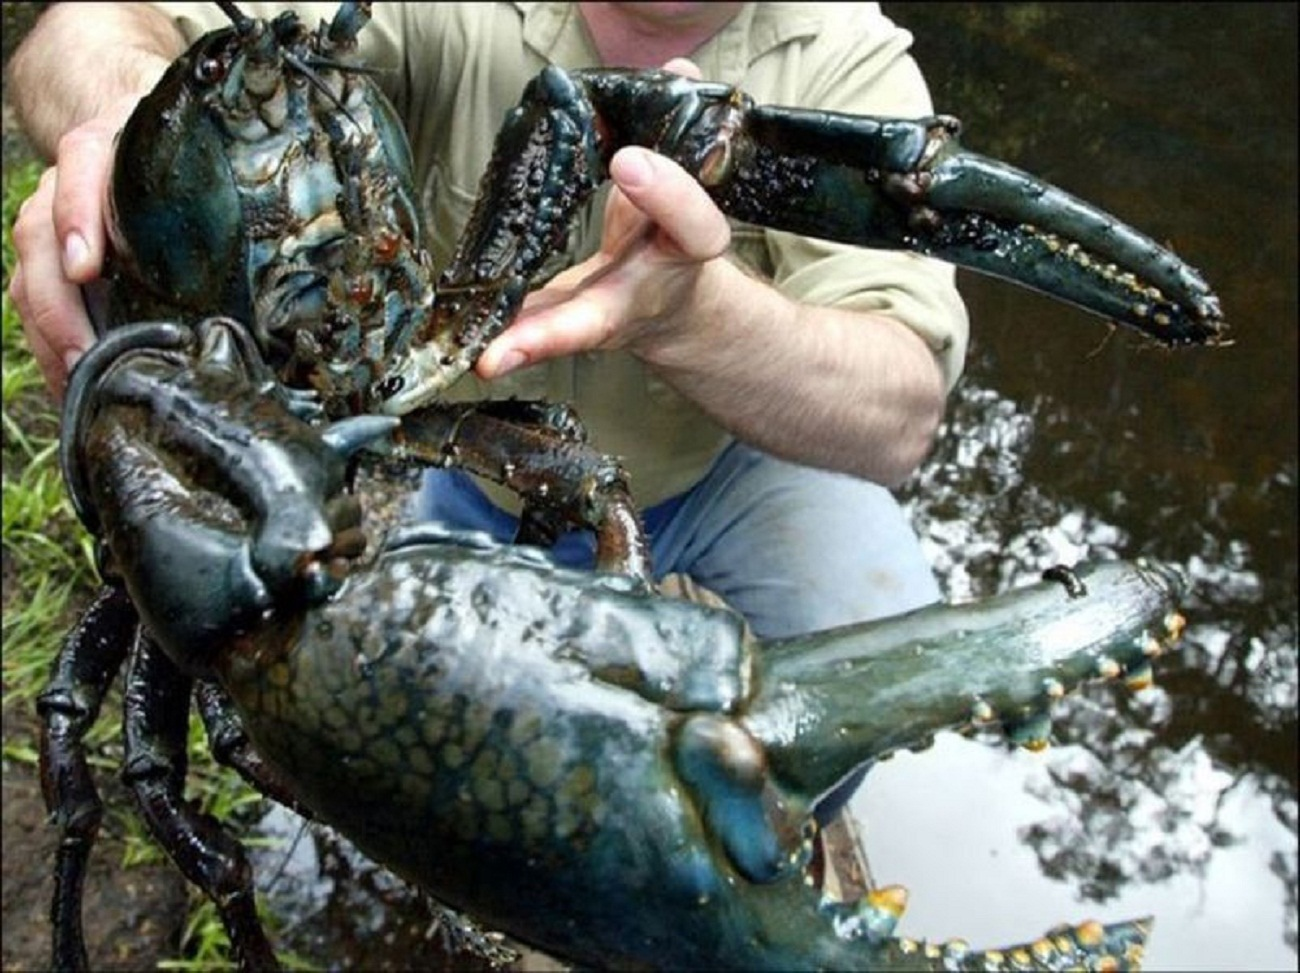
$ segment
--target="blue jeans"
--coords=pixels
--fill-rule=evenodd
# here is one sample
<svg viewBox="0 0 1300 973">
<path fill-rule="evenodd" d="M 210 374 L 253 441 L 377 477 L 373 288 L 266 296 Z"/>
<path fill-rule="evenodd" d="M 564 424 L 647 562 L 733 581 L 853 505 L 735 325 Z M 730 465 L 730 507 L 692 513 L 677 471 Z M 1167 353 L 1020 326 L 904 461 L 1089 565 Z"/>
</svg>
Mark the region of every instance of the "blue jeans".
<svg viewBox="0 0 1300 973">
<path fill-rule="evenodd" d="M 779 638 L 897 614 L 938 600 L 941 594 L 917 539 L 894 497 L 881 486 L 853 477 L 785 462 L 736 441 L 724 450 L 701 481 L 691 489 L 643 511 L 656 578 L 678 571 L 715 592 L 743 615 L 761 639 Z M 427 470 L 414 510 L 418 520 L 436 520 L 455 528 L 481 530 L 506 543 L 513 538 L 518 519 L 493 504 L 467 474 L 457 471 Z M 550 553 L 563 566 L 590 568 L 594 562 L 594 538 L 590 531 L 563 534 Z"/>
</svg>

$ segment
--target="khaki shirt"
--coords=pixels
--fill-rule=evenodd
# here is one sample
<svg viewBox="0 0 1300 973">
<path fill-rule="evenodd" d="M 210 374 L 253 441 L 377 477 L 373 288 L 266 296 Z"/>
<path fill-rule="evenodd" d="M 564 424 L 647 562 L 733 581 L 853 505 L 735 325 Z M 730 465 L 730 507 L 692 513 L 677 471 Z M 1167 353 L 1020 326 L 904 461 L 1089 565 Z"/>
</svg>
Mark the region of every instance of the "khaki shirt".
<svg viewBox="0 0 1300 973">
<path fill-rule="evenodd" d="M 571 69 L 601 64 L 575 3 L 390 3 L 374 4 L 374 21 L 361 32 L 362 52 L 407 125 L 436 269 L 445 266 L 466 223 L 500 123 L 527 83 L 548 63 Z M 690 54 L 707 80 L 737 85 L 761 103 L 917 118 L 934 111 L 923 78 L 908 52 L 912 34 L 894 25 L 874 3 L 751 3 L 719 32 Z M 627 352 L 597 352 L 542 363 L 488 384 L 470 374 L 452 390 L 451 399 L 540 398 L 573 403 L 599 449 L 624 458 L 638 502 L 648 506 L 691 487 L 730 439 L 727 433 Z M 861 250 L 733 222 L 733 258 L 796 301 L 890 314 L 916 331 L 935 352 L 950 389 L 961 373 L 967 342 L 967 317 L 947 265 L 910 254 Z M 568 266 L 598 251 L 606 187 L 590 202 L 572 232 L 563 263 Z M 174 16 L 188 39 L 229 22 L 214 4 L 158 3 Z M 333 16 L 334 3 L 240 3 L 249 15 L 270 16 L 290 6 L 310 25 Z M 502 491 L 492 491 L 495 501 L 511 506 Z"/>
</svg>

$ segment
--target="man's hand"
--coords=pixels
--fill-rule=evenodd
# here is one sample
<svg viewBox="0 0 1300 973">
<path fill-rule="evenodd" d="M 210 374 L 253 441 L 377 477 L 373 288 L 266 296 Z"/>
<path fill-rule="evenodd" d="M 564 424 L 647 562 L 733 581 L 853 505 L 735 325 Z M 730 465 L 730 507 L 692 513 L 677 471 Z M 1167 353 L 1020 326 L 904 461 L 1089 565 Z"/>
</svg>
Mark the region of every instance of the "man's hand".
<svg viewBox="0 0 1300 973">
<path fill-rule="evenodd" d="M 598 349 L 606 350 L 633 347 L 650 332 L 676 325 L 707 283 L 710 263 L 723 255 L 731 242 L 729 224 L 697 181 L 671 160 L 641 147 L 626 147 L 615 154 L 609 168 L 614 187 L 607 203 L 600 253 L 556 276 L 546 287 L 528 296 L 518 320 L 482 352 L 476 369 L 483 378 L 493 378 L 537 361 Z M 686 59 L 673 59 L 664 68 L 689 77 L 700 77 L 698 68 Z"/>
<path fill-rule="evenodd" d="M 483 351 L 475 369 L 487 380 L 535 362 L 585 351 L 625 349 L 639 357 L 657 376 L 737 437 L 784 458 L 844 471 L 893 486 L 912 472 L 928 451 L 944 407 L 943 377 L 934 355 L 914 331 L 888 315 L 800 303 L 723 257 L 730 243 L 729 223 L 698 182 L 668 158 L 631 146 L 616 153 L 609 166 L 614 187 L 607 203 L 601 251 L 529 296 L 518 319 Z M 691 62 L 676 58 L 664 67 L 695 78 L 700 74 Z"/>
<path fill-rule="evenodd" d="M 55 399 L 61 398 L 72 365 L 95 339 L 83 302 L 80 287 L 100 276 L 106 249 L 105 205 L 112 165 L 114 137 L 139 99 L 133 95 L 117 101 L 93 119 L 67 132 L 59 141 L 55 163 L 43 173 L 36 191 L 21 207 L 12 232 L 17 257 L 8 292 L 21 319 L 28 342 Z"/>
</svg>

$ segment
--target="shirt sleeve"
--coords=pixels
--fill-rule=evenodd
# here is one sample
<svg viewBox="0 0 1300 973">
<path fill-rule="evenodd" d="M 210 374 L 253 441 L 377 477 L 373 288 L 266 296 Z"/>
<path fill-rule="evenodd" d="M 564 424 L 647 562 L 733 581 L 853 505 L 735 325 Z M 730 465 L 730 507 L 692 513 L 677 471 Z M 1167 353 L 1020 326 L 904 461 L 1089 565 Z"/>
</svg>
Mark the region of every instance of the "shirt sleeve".
<svg viewBox="0 0 1300 973">
<path fill-rule="evenodd" d="M 969 330 L 966 309 L 956 289 L 953 266 L 910 253 L 867 250 L 769 230 L 763 232 L 773 284 L 793 300 L 884 314 L 899 320 L 920 336 L 934 352 L 950 391 L 964 367 Z M 888 19 L 875 4 L 826 4 L 823 27 L 813 38 L 796 41 L 773 54 L 786 59 L 784 90 L 795 92 L 801 106 L 865 115 L 919 117 L 934 114 L 931 99 L 920 69 L 909 54 L 913 35 Z"/>
</svg>

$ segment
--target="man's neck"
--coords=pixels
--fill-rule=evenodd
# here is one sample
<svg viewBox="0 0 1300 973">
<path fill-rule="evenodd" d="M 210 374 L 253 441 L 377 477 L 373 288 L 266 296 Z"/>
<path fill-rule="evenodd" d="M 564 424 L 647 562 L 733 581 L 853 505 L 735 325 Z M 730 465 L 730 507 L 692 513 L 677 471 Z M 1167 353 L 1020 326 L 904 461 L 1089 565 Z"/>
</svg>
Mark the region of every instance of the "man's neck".
<svg viewBox="0 0 1300 973">
<path fill-rule="evenodd" d="M 741 3 L 662 4 L 628 4 L 603 2 L 581 2 L 578 7 L 604 67 L 656 68 L 673 57 L 685 57 L 723 28 L 742 7 Z"/>
</svg>

